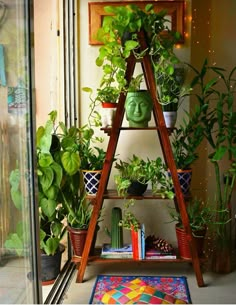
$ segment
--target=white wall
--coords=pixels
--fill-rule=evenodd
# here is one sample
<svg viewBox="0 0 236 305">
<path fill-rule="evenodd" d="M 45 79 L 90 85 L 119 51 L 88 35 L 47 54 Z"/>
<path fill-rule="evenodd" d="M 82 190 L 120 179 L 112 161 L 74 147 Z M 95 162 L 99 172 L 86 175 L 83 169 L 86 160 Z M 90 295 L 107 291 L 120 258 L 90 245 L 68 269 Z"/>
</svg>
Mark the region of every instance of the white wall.
<svg viewBox="0 0 236 305">
<path fill-rule="evenodd" d="M 48 118 L 48 113 L 52 110 L 57 109 L 58 113 L 58 118 L 62 119 L 64 117 L 63 110 L 63 79 L 62 50 L 63 36 L 57 36 L 57 30 L 61 29 L 61 35 L 62 31 L 59 19 L 61 11 L 61 6 L 62 2 L 59 0 L 39 0 L 41 1 L 34 0 L 34 20 L 35 66 L 35 81 L 36 103 L 36 126 L 43 125 Z"/>
</svg>

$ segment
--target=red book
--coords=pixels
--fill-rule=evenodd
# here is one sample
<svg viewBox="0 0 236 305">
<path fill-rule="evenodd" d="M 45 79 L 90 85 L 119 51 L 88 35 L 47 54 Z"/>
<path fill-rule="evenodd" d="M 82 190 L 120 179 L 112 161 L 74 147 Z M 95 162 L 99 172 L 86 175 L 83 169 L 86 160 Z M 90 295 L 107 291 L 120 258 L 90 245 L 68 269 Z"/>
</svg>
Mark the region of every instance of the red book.
<svg viewBox="0 0 236 305">
<path fill-rule="evenodd" d="M 139 260 L 139 255 L 138 240 L 138 231 L 133 231 L 135 230 L 131 229 L 131 239 L 132 245 L 133 255 L 133 259 L 135 260 Z"/>
</svg>

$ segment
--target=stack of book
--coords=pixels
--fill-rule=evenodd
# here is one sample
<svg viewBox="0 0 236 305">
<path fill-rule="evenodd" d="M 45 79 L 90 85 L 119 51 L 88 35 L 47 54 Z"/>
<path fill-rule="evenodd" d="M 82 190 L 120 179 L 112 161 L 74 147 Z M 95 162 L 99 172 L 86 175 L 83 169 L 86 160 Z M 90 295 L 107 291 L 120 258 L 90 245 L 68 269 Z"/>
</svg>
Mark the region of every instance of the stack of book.
<svg viewBox="0 0 236 305">
<path fill-rule="evenodd" d="M 158 249 L 152 248 L 154 249 L 150 249 L 146 250 L 145 257 L 145 259 L 176 259 L 176 255 L 174 251 L 168 252 L 164 252 Z"/>
<path fill-rule="evenodd" d="M 102 258 L 117 259 L 123 259 L 121 258 L 128 259 L 140 260 L 147 259 L 145 260 L 172 259 L 176 259 L 177 257 L 175 252 L 172 247 L 168 247 L 168 252 L 166 251 L 166 247 L 163 251 L 162 247 L 158 247 L 154 244 L 150 246 L 150 241 L 145 246 L 145 227 L 143 223 L 137 231 L 131 230 L 131 244 L 127 244 L 120 248 L 112 248 L 110 244 L 106 243 L 102 246 L 101 256 Z"/>
<path fill-rule="evenodd" d="M 124 247 L 120 248 L 112 248 L 110 244 L 103 244 L 102 250 L 101 253 L 101 257 L 104 258 L 108 258 L 110 259 L 115 258 L 113 259 L 131 258 L 132 260 L 133 256 L 132 245 L 130 244 L 124 245 Z"/>
<path fill-rule="evenodd" d="M 131 230 L 131 237 L 133 253 L 133 259 L 136 260 L 140 260 L 145 259 L 145 227 L 143 223 L 137 231 Z"/>
</svg>

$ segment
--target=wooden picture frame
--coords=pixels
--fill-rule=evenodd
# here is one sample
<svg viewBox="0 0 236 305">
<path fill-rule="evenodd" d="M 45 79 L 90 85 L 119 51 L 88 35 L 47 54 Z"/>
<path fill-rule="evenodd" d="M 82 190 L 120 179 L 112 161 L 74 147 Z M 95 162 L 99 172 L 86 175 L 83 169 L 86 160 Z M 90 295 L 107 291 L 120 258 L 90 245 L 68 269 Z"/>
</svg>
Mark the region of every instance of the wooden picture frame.
<svg viewBox="0 0 236 305">
<path fill-rule="evenodd" d="M 154 11 L 159 12 L 157 11 L 165 10 L 167 11 L 167 15 L 170 16 L 171 22 L 171 29 L 180 33 L 182 37 L 179 43 L 184 43 L 184 9 L 185 5 L 184 1 L 127 1 L 111 2 L 88 2 L 89 16 L 89 45 L 101 45 L 102 43 L 96 40 L 96 34 L 99 28 L 101 27 L 103 18 L 104 16 L 108 15 L 104 10 L 104 6 L 120 6 L 124 5 L 134 4 L 138 6 L 143 9 L 144 9 L 146 5 L 151 3 L 154 7 Z"/>
</svg>

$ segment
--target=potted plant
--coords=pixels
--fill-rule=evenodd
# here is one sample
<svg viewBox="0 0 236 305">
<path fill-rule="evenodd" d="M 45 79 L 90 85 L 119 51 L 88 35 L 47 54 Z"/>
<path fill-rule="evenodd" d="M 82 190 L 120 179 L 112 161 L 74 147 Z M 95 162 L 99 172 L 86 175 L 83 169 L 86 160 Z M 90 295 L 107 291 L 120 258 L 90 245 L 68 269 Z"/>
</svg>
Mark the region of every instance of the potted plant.
<svg viewBox="0 0 236 305">
<path fill-rule="evenodd" d="M 119 194 L 125 197 L 129 194 L 139 196 L 143 194 L 147 188 L 147 183 L 150 182 L 151 184 L 153 194 L 161 196 L 162 198 L 166 198 L 173 199 L 174 195 L 172 191 L 173 184 L 171 178 L 166 175 L 166 168 L 160 157 L 155 160 L 151 160 L 147 159 L 146 161 L 139 157 L 134 155 L 127 161 L 118 160 L 120 161 L 115 163 L 115 168 L 118 170 L 119 174 L 115 175 L 115 182 L 117 186 L 118 195 Z M 136 183 L 138 185 L 136 188 Z"/>
<path fill-rule="evenodd" d="M 52 284 L 60 272 L 61 266 L 61 260 L 62 254 L 66 247 L 61 242 L 65 232 L 65 226 L 63 222 L 64 217 L 62 212 L 62 208 L 59 204 L 53 214 L 49 207 L 47 208 L 39 208 L 40 222 L 40 238 L 41 260 L 41 277 L 42 285 Z M 8 238 L 5 242 L 5 246 L 8 250 L 16 252 L 17 256 L 22 256 L 23 253 L 27 251 L 30 246 L 29 232 L 25 232 L 26 221 L 24 220 L 18 222 L 16 226 L 16 231 L 9 234 Z M 11 197 L 16 209 L 21 210 L 24 203 L 24 197 L 27 196 L 24 192 L 24 183 L 26 183 L 27 175 L 22 175 L 18 166 L 15 169 L 11 171 L 10 175 L 11 193 Z M 32 280 L 32 272 L 28 272 L 27 277 Z"/>
<path fill-rule="evenodd" d="M 100 126 L 105 128 L 107 127 L 111 127 L 115 116 L 119 94 L 119 90 L 115 87 L 105 87 L 103 88 L 101 87 L 97 89 L 97 93 L 95 97 L 93 95 L 93 89 L 89 87 L 83 87 L 82 89 L 83 91 L 88 93 L 89 95 L 90 103 L 89 108 L 90 106 L 90 112 L 88 117 L 88 121 L 89 121 L 91 126 L 95 126 L 98 127 Z M 101 105 L 102 105 L 102 112 L 101 112 L 96 108 Z"/>
<path fill-rule="evenodd" d="M 98 143 L 103 141 L 103 139 L 99 137 L 94 137 L 94 130 L 86 125 L 79 129 L 80 136 L 78 140 L 78 146 L 80 158 L 80 166 L 83 173 L 84 181 L 86 190 L 88 194 L 92 195 L 96 195 L 99 185 L 102 170 L 105 159 L 106 153 L 104 149 L 94 145 L 94 143 Z"/>
<path fill-rule="evenodd" d="M 82 256 L 83 251 L 87 235 L 88 228 L 92 213 L 93 209 L 93 206 L 90 201 L 86 200 L 85 194 L 81 194 L 77 201 L 67 201 L 65 197 L 63 201 L 66 207 L 67 213 L 67 229 L 69 233 L 70 238 L 73 249 L 74 255 L 78 256 Z M 96 239 L 96 235 L 95 233 L 93 241 L 94 240 L 90 253 L 92 254 L 95 246 Z M 97 234 L 99 228 L 97 225 Z"/>
<path fill-rule="evenodd" d="M 38 154 L 40 169 L 42 173 L 39 177 L 39 182 L 43 186 L 39 188 L 51 198 L 52 199 L 50 182 L 52 178 L 48 173 L 49 169 L 41 167 L 48 165 L 46 161 L 51 158 L 45 146 L 45 144 L 51 135 L 52 142 L 49 151 L 53 160 L 50 165 L 55 173 L 53 179 L 55 185 L 53 195 L 55 200 L 59 205 L 61 209 L 61 217 L 66 217 L 67 226 L 75 254 L 79 256 L 81 255 L 86 237 L 87 231 L 93 208 L 90 202 L 86 200 L 85 195 L 84 186 L 81 180 L 81 170 L 85 168 L 93 170 L 102 168 L 105 154 L 103 150 L 97 147 L 91 148 L 91 141 L 102 140 L 98 138 L 93 138 L 94 132 L 91 128 L 86 125 L 80 128 L 74 127 L 67 128 L 63 122 L 59 122 L 58 126 L 55 128 L 56 112 L 54 111 L 50 113 L 50 119 L 46 125 L 47 128 L 39 128 L 37 134 L 37 141 L 39 149 Z M 52 212 L 59 209 L 51 204 Z M 80 244 L 77 237 L 82 238 L 82 243 Z M 40 201 L 41 205 L 45 199 L 43 198 Z M 96 155 L 95 149 L 98 153 Z M 42 155 L 46 153 L 46 156 Z M 94 243 L 96 238 L 95 236 Z"/>
<path fill-rule="evenodd" d="M 173 50 L 174 45 L 180 38 L 180 34 L 169 29 L 166 11 L 155 13 L 152 4 L 147 4 L 144 10 L 133 4 L 124 6 L 107 6 L 103 9 L 110 15 L 104 17 L 102 25 L 97 34 L 97 40 L 104 44 L 99 49 L 99 55 L 95 63 L 103 69 L 102 83 L 111 79 L 117 82 L 120 91 L 125 91 L 129 87 L 124 78 L 127 64 L 126 59 L 132 54 L 137 58 L 142 58 L 147 52 L 150 56 L 157 85 L 158 86 L 160 79 L 159 91 L 161 94 L 158 100 L 163 104 L 168 104 L 172 102 L 170 98 L 170 93 L 165 90 L 169 83 L 176 84 L 176 77 L 174 77 L 175 66 L 180 62 Z M 141 50 L 137 34 L 142 30 L 144 31 L 147 44 L 146 50 Z M 179 83 L 175 86 L 179 88 Z M 165 35 L 162 34 L 165 30 Z"/>
<path fill-rule="evenodd" d="M 229 74 L 224 68 L 213 66 L 209 66 L 206 59 L 199 71 L 191 65 L 194 75 L 191 86 L 194 90 L 193 98 L 196 98 L 201 114 L 199 118 L 203 131 L 204 136 L 210 148 L 208 158 L 213 166 L 215 177 L 215 193 L 216 209 L 226 211 L 216 215 L 216 221 L 221 223 L 213 237 L 215 240 L 215 248 L 213 260 L 214 264 L 214 270 L 220 272 L 227 272 L 231 271 L 231 221 L 231 199 L 233 190 L 235 185 L 236 173 L 236 152 L 235 148 L 236 128 L 236 113 L 233 106 L 235 93 L 236 81 L 235 79 L 236 67 L 233 67 Z M 221 180 L 223 176 L 226 176 L 225 183 Z"/>
<path fill-rule="evenodd" d="M 197 106 L 192 113 L 186 112 L 186 117 L 184 117 L 182 123 L 179 127 L 174 129 L 171 135 L 171 142 L 172 150 L 180 182 L 182 191 L 184 194 L 188 194 L 190 188 L 192 175 L 192 170 L 191 166 L 194 161 L 198 159 L 198 154 L 197 149 L 203 140 L 203 128 L 200 123 L 199 119 L 201 111 Z"/>
<path fill-rule="evenodd" d="M 159 77 L 158 75 L 157 88 L 158 96 L 161 104 L 162 104 L 163 113 L 167 129 L 168 128 L 174 128 L 177 120 L 177 111 L 181 104 L 185 96 L 189 93 L 190 89 L 185 86 L 184 87 L 185 70 L 184 66 L 181 62 L 177 65 L 174 65 L 174 71 L 172 76 L 166 77 L 165 78 L 165 74 L 160 73 Z"/>
<path fill-rule="evenodd" d="M 79 188 L 80 166 L 80 159 L 76 144 L 77 138 L 77 127 L 72 127 L 68 130 L 61 121 L 58 126 L 55 126 L 57 115 L 57 111 L 53 111 L 49 114 L 49 118 L 45 125 L 38 128 L 36 134 L 37 160 L 38 190 L 40 237 L 41 261 L 43 265 L 46 260 L 46 267 L 42 266 L 42 281 L 49 281 L 54 280 L 60 271 L 60 261 L 62 252 L 65 247 L 60 243 L 66 230 L 66 226 L 64 221 L 66 216 L 66 211 L 63 203 L 62 196 L 66 197 L 69 200 L 74 197 Z M 23 180 L 27 179 L 27 175 L 21 176 L 18 168 L 11 173 L 10 179 L 12 187 L 11 193 L 13 201 L 18 208 L 21 208 L 24 196 Z M 21 227 L 19 224 L 18 229 L 18 239 L 12 236 L 16 242 L 15 245 L 19 244 L 19 238 L 27 238 L 21 235 Z M 53 271 L 47 272 L 49 270 L 48 261 L 52 263 Z M 57 262 L 52 262 L 55 257 Z"/>
<path fill-rule="evenodd" d="M 187 203 L 186 209 L 188 216 L 189 223 L 192 233 L 193 238 L 195 242 L 197 250 L 199 256 L 201 256 L 203 252 L 204 241 L 206 233 L 207 227 L 210 223 L 211 225 L 214 217 L 212 209 L 209 205 L 202 201 L 197 198 L 192 198 L 194 199 Z M 181 216 L 179 211 L 175 209 L 174 210 L 170 209 L 170 214 L 172 221 L 176 221 L 176 233 L 179 253 L 181 257 L 187 259 L 191 259 L 192 257 L 188 239 L 183 225 Z"/>
<path fill-rule="evenodd" d="M 143 74 L 140 74 L 135 77 L 132 77 L 129 85 L 125 103 L 126 117 L 127 121 L 129 122 L 129 126 L 139 128 L 148 127 L 148 122 L 150 121 L 151 117 L 151 113 L 153 108 L 153 104 L 149 91 L 141 89 L 141 83 L 143 80 Z"/>
<path fill-rule="evenodd" d="M 74 149 L 76 146 L 77 127 L 72 127 L 68 130 L 61 121 L 57 127 L 55 124 L 57 116 L 57 111 L 52 111 L 49 115 L 49 119 L 44 126 L 40 126 L 37 130 L 36 134 L 37 144 L 37 167 L 38 181 L 40 228 L 40 247 L 45 254 L 50 256 L 56 254 L 60 248 L 60 241 L 66 228 L 63 221 L 66 217 L 64 203 L 63 205 L 62 197 L 66 197 L 68 201 L 73 199 L 79 188 L 80 164 L 80 159 L 78 150 Z"/>
</svg>

